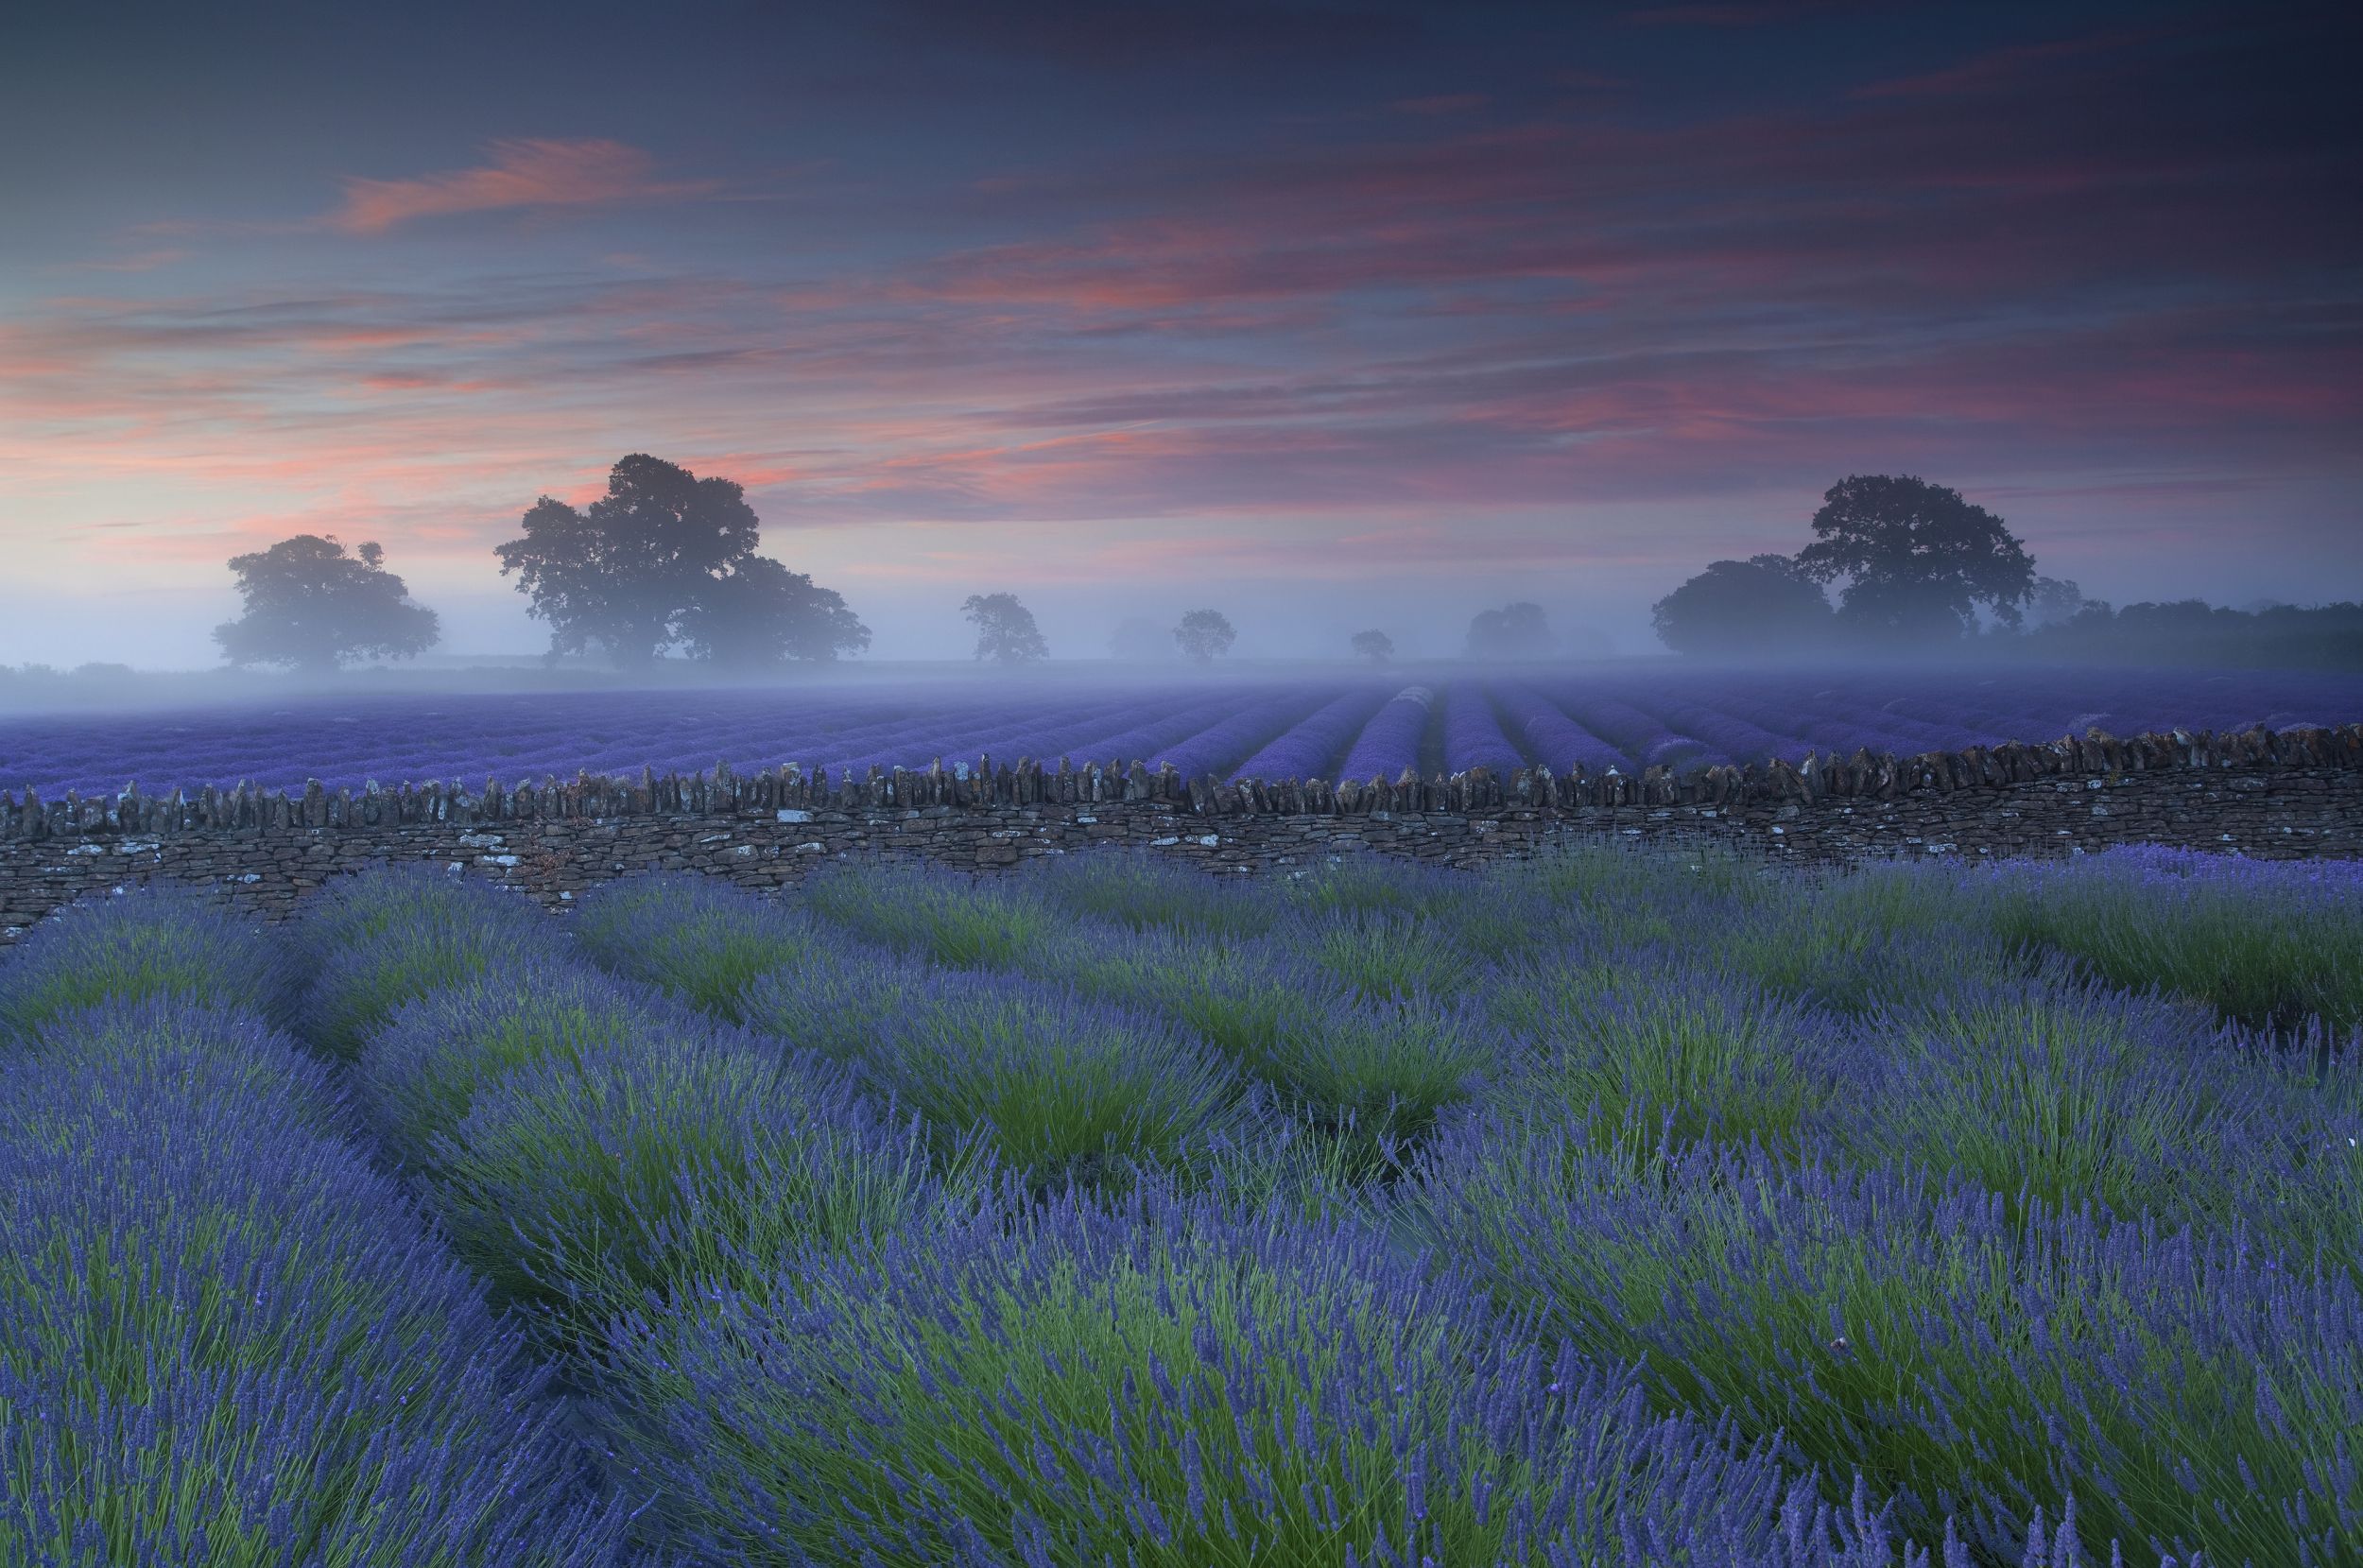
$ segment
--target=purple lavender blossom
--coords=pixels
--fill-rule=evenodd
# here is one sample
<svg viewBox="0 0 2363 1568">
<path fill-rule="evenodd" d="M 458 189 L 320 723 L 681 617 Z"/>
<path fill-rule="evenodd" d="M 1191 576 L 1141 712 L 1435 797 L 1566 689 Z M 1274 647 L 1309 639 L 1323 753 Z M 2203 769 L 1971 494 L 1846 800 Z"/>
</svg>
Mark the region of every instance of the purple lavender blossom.
<svg viewBox="0 0 2363 1568">
<path fill-rule="evenodd" d="M 1651 1413 L 1630 1379 L 1534 1346 L 1522 1328 L 1369 1229 L 1249 1215 L 1149 1190 L 1111 1205 L 1071 1195 L 958 1226 L 897 1233 L 860 1254 L 815 1251 L 789 1261 L 770 1286 L 623 1318 L 608 1334 L 602 1422 L 647 1466 L 679 1540 L 701 1556 L 731 1561 L 788 1547 L 827 1561 L 1119 1561 L 1147 1546 L 1175 1560 L 1231 1560 L 1256 1543 L 1290 1561 L 1349 1558 L 1374 1564 L 1622 1560 L 1627 1542 L 1648 1540 L 1655 1553 L 1759 1564 L 1827 1560 L 1828 1517 L 1766 1446 L 1746 1447 L 1706 1423 Z"/>
<path fill-rule="evenodd" d="M 421 1214 L 359 1152 L 324 1127 L 326 1081 L 289 1041 L 236 1015 L 155 997 L 55 1020 L 35 1048 L 43 1070 L 0 1081 L 0 1405 L 1 1560 L 192 1562 L 235 1547 L 241 1562 L 400 1561 L 428 1568 L 591 1568 L 621 1559 L 623 1507 L 594 1499 L 554 1389 Z"/>
<path fill-rule="evenodd" d="M 1526 767 L 1524 755 L 1504 734 L 1488 692 L 1475 681 L 1460 681 L 1450 683 L 1444 692 L 1444 748 L 1446 767 L 1455 774 L 1482 767 L 1503 779 Z"/>
<path fill-rule="evenodd" d="M 1596 773 L 1633 770 L 1630 758 L 1570 719 L 1555 706 L 1526 686 L 1508 683 L 1495 693 L 1508 726 L 1523 740 L 1527 750 L 1555 773 L 1564 776 L 1582 768 Z"/>
<path fill-rule="evenodd" d="M 1334 698 L 1273 739 L 1232 771 L 1233 779 L 1290 780 L 1329 779 L 1331 767 L 1364 730 L 1388 697 L 1381 687 L 1352 691 Z"/>
<path fill-rule="evenodd" d="M 1392 784 L 1406 769 L 1416 772 L 1435 698 L 1429 687 L 1416 685 L 1405 688 L 1377 711 L 1354 741 L 1339 769 L 1339 779 L 1366 783 L 1374 777 Z"/>
</svg>

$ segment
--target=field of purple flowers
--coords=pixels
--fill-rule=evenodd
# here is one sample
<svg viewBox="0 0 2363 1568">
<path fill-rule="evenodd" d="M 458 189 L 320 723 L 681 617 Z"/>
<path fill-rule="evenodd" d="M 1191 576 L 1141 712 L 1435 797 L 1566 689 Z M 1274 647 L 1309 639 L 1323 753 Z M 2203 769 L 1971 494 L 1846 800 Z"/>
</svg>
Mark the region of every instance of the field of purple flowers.
<svg viewBox="0 0 2363 1568">
<path fill-rule="evenodd" d="M 1819 878 L 1712 851 L 1600 846 L 1479 874 L 1353 860 L 1291 880 L 1224 880 L 1119 853 L 1049 859 L 1002 877 L 852 864 L 773 899 L 689 875 L 608 883 L 555 920 L 511 891 L 422 867 L 376 869 L 323 887 L 275 931 L 249 925 L 199 888 L 145 887 L 53 915 L 0 962 L 0 1562 L 481 1567 L 647 1564 L 1706 1565 L 1727 1568 L 2346 1564 L 2363 1547 L 2363 869 L 2124 850 L 2072 862 L 1889 866 Z M 1333 697 L 1310 755 L 1394 704 Z M 1455 687 L 1408 705 L 1490 748 L 1512 730 L 1454 721 Z M 1495 713 L 1561 741 L 1536 707 Z"/>
<path fill-rule="evenodd" d="M 0 715 L 0 790 L 115 792 L 133 782 L 148 796 L 250 782 L 267 789 L 460 782 L 703 770 L 724 761 L 742 773 L 791 762 L 835 778 L 877 768 L 974 766 L 978 759 L 1171 764 L 1190 776 L 1353 779 L 1542 766 L 1558 772 L 1740 763 L 1867 749 L 1902 754 L 2070 733 L 2346 723 L 2363 716 L 2363 681 L 2351 676 L 2260 672 L 2227 674 L 2016 671 L 1999 675 L 1705 675 L 1675 669 L 1621 669 L 1574 677 L 1343 677 L 1292 681 L 1033 685 L 999 694 L 926 685 L 485 695 L 306 697 L 275 706 L 188 708 L 150 714 Z"/>
</svg>

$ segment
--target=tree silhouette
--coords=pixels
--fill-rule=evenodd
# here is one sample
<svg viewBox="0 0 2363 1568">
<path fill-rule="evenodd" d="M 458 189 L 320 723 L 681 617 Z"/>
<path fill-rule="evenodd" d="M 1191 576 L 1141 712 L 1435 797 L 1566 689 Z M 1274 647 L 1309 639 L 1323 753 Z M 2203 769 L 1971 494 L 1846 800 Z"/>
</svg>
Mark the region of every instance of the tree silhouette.
<svg viewBox="0 0 2363 1568">
<path fill-rule="evenodd" d="M 1822 590 L 1787 557 L 1766 554 L 1745 560 L 1716 560 L 1652 606 L 1652 620 L 1658 635 L 1668 648 L 1687 656 L 1728 657 L 1772 652 L 1795 653 L 1822 646 L 1831 629 L 1832 612 Z"/>
<path fill-rule="evenodd" d="M 2039 576 L 2034 578 L 2026 601 L 2025 610 L 2033 626 L 2037 628 L 2065 623 L 2082 612 L 2088 602 L 2078 585 L 2074 580 Z"/>
<path fill-rule="evenodd" d="M 1031 613 L 1013 594 L 1007 593 L 970 595 L 961 606 L 964 616 L 977 629 L 978 638 L 975 653 L 975 660 L 992 659 L 1006 665 L 1020 663 L 1047 657 L 1047 646 Z"/>
<path fill-rule="evenodd" d="M 1841 624 L 1870 636 L 1891 640 L 1953 639 L 1975 628 L 1975 609 L 1982 605 L 2005 624 L 2015 627 L 2034 579 L 2034 560 L 1998 517 L 1965 501 L 1958 492 L 1912 476 L 1855 475 L 1831 487 L 1812 522 L 1817 540 L 1797 555 L 1798 568 L 1818 584 L 1847 577 L 1838 612 Z"/>
<path fill-rule="evenodd" d="M 1369 629 L 1354 633 L 1351 643 L 1354 653 L 1374 664 L 1386 663 L 1395 652 L 1391 639 L 1384 630 Z"/>
<path fill-rule="evenodd" d="M 1549 650 L 1549 634 L 1545 613 L 1541 606 L 1528 602 L 1513 602 L 1501 609 L 1484 612 L 1472 619 L 1467 637 L 1467 654 L 1472 657 L 1511 659 L 1541 657 Z"/>
<path fill-rule="evenodd" d="M 695 601 L 678 616 L 678 631 L 692 659 L 741 670 L 773 667 L 786 662 L 829 663 L 841 654 L 862 651 L 870 645 L 871 633 L 836 592 L 815 586 L 809 576 L 796 573 L 770 558 L 750 556 L 738 561 L 730 571 L 698 585 Z"/>
<path fill-rule="evenodd" d="M 217 626 L 213 634 L 232 665 L 282 665 L 311 673 L 330 672 L 357 658 L 411 658 L 439 640 L 439 624 L 436 612 L 408 601 L 404 580 L 383 569 L 383 551 L 376 543 L 363 543 L 352 557 L 335 538 L 304 534 L 283 540 L 263 551 L 233 557 L 227 564 L 236 576 L 245 610 L 242 618 Z"/>
<path fill-rule="evenodd" d="M 1216 611 L 1202 609 L 1186 612 L 1172 632 L 1174 642 L 1186 656 L 1199 663 L 1206 663 L 1228 651 L 1236 639 L 1235 630 L 1226 617 Z"/>
<path fill-rule="evenodd" d="M 552 656 L 601 646 L 620 667 L 646 666 L 681 636 L 680 622 L 716 582 L 728 583 L 753 556 L 760 526 L 737 482 L 698 477 L 680 466 L 638 453 L 618 460 L 610 474 L 607 494 L 581 509 L 544 495 L 523 516 L 524 537 L 497 546 L 503 576 L 519 573 L 518 588 L 533 599 L 532 614 L 552 624 Z M 760 572 L 747 592 L 756 597 L 778 591 L 777 579 Z"/>
</svg>

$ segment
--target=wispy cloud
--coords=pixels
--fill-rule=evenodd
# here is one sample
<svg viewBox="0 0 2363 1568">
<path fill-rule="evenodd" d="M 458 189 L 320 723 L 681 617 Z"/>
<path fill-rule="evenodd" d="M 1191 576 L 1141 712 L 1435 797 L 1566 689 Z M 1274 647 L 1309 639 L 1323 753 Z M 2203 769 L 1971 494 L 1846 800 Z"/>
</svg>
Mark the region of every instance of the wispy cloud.
<svg viewBox="0 0 2363 1568">
<path fill-rule="evenodd" d="M 347 177 L 342 203 L 322 220 L 326 227 L 348 233 L 371 236 L 419 219 L 465 214 L 561 207 L 603 206 L 674 199 L 709 193 L 717 187 L 716 181 L 666 181 L 657 178 L 654 159 L 646 151 L 610 140 L 524 139 L 496 141 L 488 147 L 488 162 L 473 167 L 393 180 Z"/>
<path fill-rule="evenodd" d="M 71 272 L 91 272 L 129 274 L 148 272 L 186 260 L 190 252 L 181 248 L 158 248 L 118 257 L 95 258 L 61 265 L 56 270 Z"/>
<path fill-rule="evenodd" d="M 2061 68 L 2092 56 L 2113 53 L 2159 36 L 2153 32 L 2113 31 L 2083 37 L 2011 45 L 1986 51 L 1941 70 L 1880 80 L 1854 90 L 1857 97 L 1904 97 L 1963 95 L 2019 89 L 2060 72 Z"/>
</svg>

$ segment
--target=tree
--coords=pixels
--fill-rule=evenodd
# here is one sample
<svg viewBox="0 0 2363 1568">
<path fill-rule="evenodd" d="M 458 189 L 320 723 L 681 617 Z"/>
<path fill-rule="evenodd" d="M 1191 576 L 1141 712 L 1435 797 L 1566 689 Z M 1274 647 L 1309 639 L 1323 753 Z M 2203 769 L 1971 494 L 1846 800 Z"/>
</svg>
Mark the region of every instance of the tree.
<svg viewBox="0 0 2363 1568">
<path fill-rule="evenodd" d="M 1838 611 L 1839 623 L 1872 637 L 1892 640 L 1951 640 L 1975 629 L 1976 608 L 1982 605 L 2007 626 L 2020 625 L 2019 606 L 2033 587 L 2033 559 L 1998 517 L 1964 500 L 1958 492 L 1912 476 L 1855 475 L 1831 487 L 1811 524 L 1817 538 L 1795 558 L 1802 572 L 1819 584 L 1847 577 Z"/>
<path fill-rule="evenodd" d="M 786 661 L 831 663 L 841 653 L 855 653 L 868 647 L 871 634 L 836 592 L 815 586 L 809 576 L 796 573 L 770 558 L 749 556 L 722 576 L 710 578 L 698 588 L 696 600 L 678 616 L 679 633 L 693 659 L 737 670 L 774 667 Z"/>
<path fill-rule="evenodd" d="M 2034 579 L 2026 600 L 2026 611 L 2033 626 L 2038 628 L 2066 623 L 2080 612 L 2088 602 L 2078 584 L 2072 580 L 2038 576 Z"/>
<path fill-rule="evenodd" d="M 1032 615 L 1015 595 L 1007 592 L 988 594 L 971 594 L 962 605 L 963 615 L 977 629 L 978 638 L 974 657 L 980 661 L 990 658 L 1008 666 L 1047 657 L 1047 646 Z"/>
<path fill-rule="evenodd" d="M 1226 617 L 1216 611 L 1200 609 L 1186 612 L 1172 632 L 1173 641 L 1187 657 L 1199 663 L 1206 663 L 1228 651 L 1236 639 L 1235 630 Z"/>
<path fill-rule="evenodd" d="M 1357 632 L 1352 638 L 1352 647 L 1354 654 L 1375 665 L 1385 663 L 1393 656 L 1395 649 L 1390 637 L 1383 630 L 1370 629 Z"/>
<path fill-rule="evenodd" d="M 698 477 L 680 466 L 638 453 L 620 459 L 610 473 L 607 494 L 581 510 L 544 495 L 523 516 L 524 537 L 497 546 L 503 576 L 519 573 L 518 590 L 532 596 L 534 615 L 551 623 L 553 656 L 598 645 L 621 667 L 645 666 L 681 637 L 680 622 L 714 583 L 729 583 L 753 556 L 760 526 L 737 482 Z M 770 586 L 750 582 L 748 591 L 757 596 L 777 591 L 777 580 L 758 573 Z"/>
<path fill-rule="evenodd" d="M 1467 652 L 1470 657 L 1502 659 L 1539 658 L 1549 651 L 1550 638 L 1545 612 L 1540 605 L 1527 602 L 1513 602 L 1499 610 L 1486 611 L 1472 619 L 1467 637 Z"/>
<path fill-rule="evenodd" d="M 245 614 L 216 629 L 213 634 L 232 665 L 268 664 L 322 674 L 359 658 L 408 658 L 432 646 L 440 635 L 436 612 L 409 601 L 404 580 L 383 569 L 383 551 L 376 543 L 363 543 L 352 557 L 335 538 L 304 534 L 283 540 L 263 551 L 233 557 L 227 565 L 237 577 Z"/>
<path fill-rule="evenodd" d="M 1809 650 L 1826 641 L 1833 616 L 1823 591 L 1787 557 L 1767 554 L 1742 560 L 1719 560 L 1658 601 L 1651 610 L 1655 631 L 1667 647 L 1685 656 L 1721 657 Z"/>
</svg>

